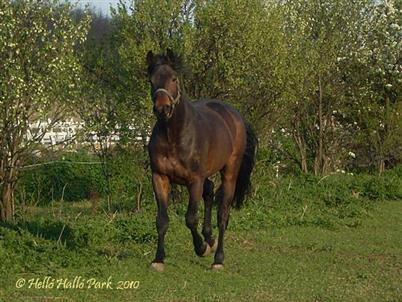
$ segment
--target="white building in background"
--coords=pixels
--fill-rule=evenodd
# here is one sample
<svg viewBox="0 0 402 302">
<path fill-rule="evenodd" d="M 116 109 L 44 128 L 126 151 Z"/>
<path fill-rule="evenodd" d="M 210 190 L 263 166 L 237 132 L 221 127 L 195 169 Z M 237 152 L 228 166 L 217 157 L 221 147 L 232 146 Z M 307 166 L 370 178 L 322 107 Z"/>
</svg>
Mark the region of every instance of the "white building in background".
<svg viewBox="0 0 402 302">
<path fill-rule="evenodd" d="M 85 123 L 79 120 L 72 118 L 54 123 L 50 120 L 44 121 L 37 121 L 33 123 L 29 126 L 30 131 L 28 131 L 28 140 L 38 135 L 44 134 L 41 140 L 41 144 L 48 146 L 52 146 L 60 144 L 74 140 L 78 132 L 84 128 Z M 96 133 L 92 131 L 86 141 L 80 141 L 83 143 L 98 142 L 98 137 Z M 109 139 L 109 144 L 114 144 L 120 140 L 119 134 L 113 134 Z M 141 142 L 143 140 L 142 135 L 138 133 L 135 138 L 136 142 Z M 137 130 L 133 127 L 130 127 L 133 132 Z M 147 143 L 149 140 L 149 134 L 146 139 Z"/>
<path fill-rule="evenodd" d="M 67 120 L 54 123 L 50 120 L 44 121 L 37 121 L 29 125 L 30 130 L 28 133 L 28 139 L 31 139 L 32 137 L 44 134 L 40 142 L 44 145 L 54 145 L 62 143 L 70 140 L 74 138 L 78 131 L 84 127 L 84 123 L 72 118 Z"/>
</svg>

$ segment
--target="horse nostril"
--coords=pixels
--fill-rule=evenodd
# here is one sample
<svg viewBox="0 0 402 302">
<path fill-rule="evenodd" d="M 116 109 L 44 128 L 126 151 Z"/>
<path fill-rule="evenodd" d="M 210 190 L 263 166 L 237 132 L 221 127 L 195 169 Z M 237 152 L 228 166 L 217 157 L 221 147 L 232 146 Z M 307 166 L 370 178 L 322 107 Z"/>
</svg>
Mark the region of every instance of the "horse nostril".
<svg viewBox="0 0 402 302">
<path fill-rule="evenodd" d="M 168 105 L 164 105 L 163 108 L 163 112 L 166 116 L 167 115 L 170 113 L 170 106 Z"/>
<path fill-rule="evenodd" d="M 168 104 L 164 105 L 156 106 L 156 104 L 153 108 L 154 114 L 156 114 L 157 117 L 162 118 L 166 118 L 170 117 L 170 116 L 172 112 L 172 107 Z"/>
</svg>

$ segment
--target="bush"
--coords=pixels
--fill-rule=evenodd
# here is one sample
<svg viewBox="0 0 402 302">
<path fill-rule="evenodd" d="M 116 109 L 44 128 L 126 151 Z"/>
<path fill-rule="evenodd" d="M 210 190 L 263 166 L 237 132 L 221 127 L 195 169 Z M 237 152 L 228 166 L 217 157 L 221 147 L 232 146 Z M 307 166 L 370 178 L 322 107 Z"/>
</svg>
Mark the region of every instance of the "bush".
<svg viewBox="0 0 402 302">
<path fill-rule="evenodd" d="M 103 194 L 105 190 L 105 180 L 103 176 L 100 164 L 81 164 L 84 163 L 94 163 L 98 161 L 96 157 L 84 151 L 73 153 L 64 153 L 41 157 L 37 163 L 43 165 L 34 167 L 32 169 L 23 171 L 18 191 L 20 199 L 25 198 L 25 202 L 44 204 L 48 203 L 53 200 L 59 200 L 62 198 L 66 201 L 72 201 L 86 199 L 91 191 L 96 191 Z"/>
<path fill-rule="evenodd" d="M 107 164 L 107 173 L 109 173 L 109 185 L 102 166 L 97 156 L 84 150 L 73 153 L 54 153 L 42 157 L 34 163 L 43 164 L 40 166 L 36 166 L 31 169 L 23 171 L 18 190 L 18 199 L 30 204 L 47 204 L 54 200 L 76 201 L 89 198 L 91 192 L 95 192 L 104 197 L 110 192 L 111 198 L 119 201 L 114 205 L 118 208 L 123 206 L 127 200 L 131 203 L 137 198 L 141 190 L 143 196 L 152 196 L 152 188 L 147 167 L 148 158 L 144 151 L 138 151 L 130 152 L 116 148 Z"/>
<path fill-rule="evenodd" d="M 153 194 L 151 180 L 151 173 L 148 166 L 148 154 L 143 151 L 119 149 L 115 151 L 109 164 L 110 171 L 111 175 L 110 182 L 111 193 L 114 201 L 114 208 L 118 209 L 123 209 L 127 203 L 130 205 L 130 209 L 132 209 L 132 205 L 136 203 L 138 198 L 143 199 L 150 198 L 148 199 L 153 199 Z"/>
<path fill-rule="evenodd" d="M 398 177 L 399 167 L 396 171 L 390 170 L 382 176 L 364 174 L 354 175 L 345 173 L 329 175 L 325 177 L 304 174 L 296 176 L 288 175 L 277 178 L 273 176 L 270 170 L 261 165 L 256 168 L 252 179 L 253 191 L 246 202 L 245 209 L 234 215 L 235 219 L 231 220 L 231 227 L 241 229 L 265 228 L 269 225 L 280 227 L 294 225 L 312 225 L 332 229 L 341 225 L 358 226 L 376 202 L 380 202 L 384 200 L 402 200 L 402 177 Z"/>
</svg>

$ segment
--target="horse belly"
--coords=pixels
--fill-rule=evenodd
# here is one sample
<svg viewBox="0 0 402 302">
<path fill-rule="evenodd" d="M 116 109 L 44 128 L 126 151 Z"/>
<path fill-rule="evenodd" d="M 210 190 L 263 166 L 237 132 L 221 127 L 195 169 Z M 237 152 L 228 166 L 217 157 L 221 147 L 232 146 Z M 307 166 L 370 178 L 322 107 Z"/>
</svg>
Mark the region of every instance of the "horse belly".
<svg viewBox="0 0 402 302">
<path fill-rule="evenodd" d="M 209 143 L 207 163 L 209 176 L 219 171 L 227 164 L 229 159 L 233 154 L 238 153 L 239 145 L 238 136 L 240 128 L 243 127 L 243 122 L 241 118 L 235 110 L 219 101 L 212 101 L 202 101 L 198 103 L 198 107 L 203 110 L 204 124 L 204 133 L 207 133 Z"/>
<path fill-rule="evenodd" d="M 207 176 L 214 174 L 222 169 L 226 164 L 229 158 L 233 151 L 232 141 L 228 133 L 222 133 L 223 131 L 219 132 L 213 132 L 213 139 L 211 139 L 207 162 L 208 169 L 207 170 Z"/>
</svg>

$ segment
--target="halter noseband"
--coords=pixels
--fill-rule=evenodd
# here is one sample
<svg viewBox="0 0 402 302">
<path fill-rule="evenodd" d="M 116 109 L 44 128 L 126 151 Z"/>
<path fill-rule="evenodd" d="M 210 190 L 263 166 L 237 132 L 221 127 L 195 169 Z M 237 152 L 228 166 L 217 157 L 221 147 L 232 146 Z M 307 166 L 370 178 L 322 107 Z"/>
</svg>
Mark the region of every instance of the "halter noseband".
<svg viewBox="0 0 402 302">
<path fill-rule="evenodd" d="M 160 92 L 162 92 L 167 95 L 172 103 L 172 105 L 173 107 L 179 103 L 180 101 L 181 95 L 179 83 L 179 80 L 177 80 L 177 95 L 175 99 L 166 89 L 162 88 L 157 89 L 154 93 L 153 96 L 155 98 L 157 93 Z"/>
</svg>

